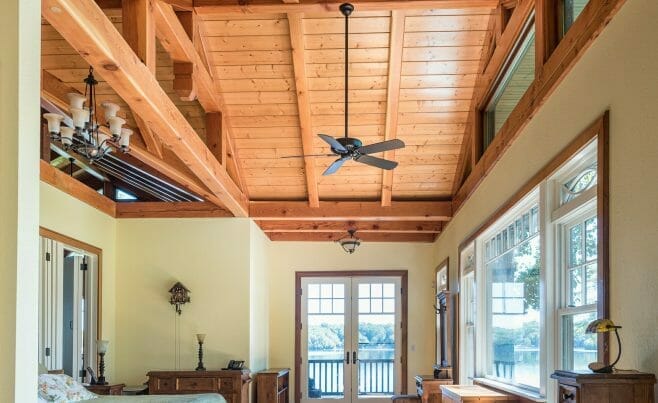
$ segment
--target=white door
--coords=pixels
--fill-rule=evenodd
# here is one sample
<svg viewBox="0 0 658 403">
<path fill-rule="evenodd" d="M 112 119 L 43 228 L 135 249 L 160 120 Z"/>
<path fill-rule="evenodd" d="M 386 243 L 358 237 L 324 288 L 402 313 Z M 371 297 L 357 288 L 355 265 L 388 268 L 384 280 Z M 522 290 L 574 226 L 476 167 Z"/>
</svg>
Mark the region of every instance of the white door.
<svg viewBox="0 0 658 403">
<path fill-rule="evenodd" d="M 301 312 L 302 318 L 301 341 L 302 363 L 301 379 L 302 403 L 322 399 L 329 399 L 333 402 L 356 402 L 364 399 L 371 403 L 390 402 L 391 395 L 399 393 L 401 386 L 400 372 L 401 354 L 401 283 L 399 277 L 308 277 L 302 279 L 302 299 Z"/>
</svg>

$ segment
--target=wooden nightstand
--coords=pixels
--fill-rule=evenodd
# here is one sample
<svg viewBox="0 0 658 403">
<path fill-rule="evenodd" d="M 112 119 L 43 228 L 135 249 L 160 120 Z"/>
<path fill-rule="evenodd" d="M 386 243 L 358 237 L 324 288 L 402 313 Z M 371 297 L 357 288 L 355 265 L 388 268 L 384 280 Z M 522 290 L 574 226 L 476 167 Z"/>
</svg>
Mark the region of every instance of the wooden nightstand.
<svg viewBox="0 0 658 403">
<path fill-rule="evenodd" d="M 453 384 L 453 379 L 437 379 L 432 376 L 434 375 L 417 375 L 415 378 L 417 390 L 417 394 L 420 396 L 422 403 L 441 403 L 442 399 L 441 385 L 449 385 Z"/>
<path fill-rule="evenodd" d="M 96 385 L 84 385 L 86 389 L 90 391 L 99 395 L 122 395 L 125 384 L 120 384 Z"/>
<path fill-rule="evenodd" d="M 286 369 L 270 369 L 262 371 L 256 374 L 256 398 L 259 403 L 289 403 L 289 392 L 288 388 L 289 380 L 289 369 L 285 368 Z"/>
<path fill-rule="evenodd" d="M 558 403 L 654 403 L 653 391 L 656 378 L 654 374 L 643 373 L 636 371 L 618 371 L 611 373 L 574 372 L 557 370 L 550 377 L 558 381 Z"/>
</svg>

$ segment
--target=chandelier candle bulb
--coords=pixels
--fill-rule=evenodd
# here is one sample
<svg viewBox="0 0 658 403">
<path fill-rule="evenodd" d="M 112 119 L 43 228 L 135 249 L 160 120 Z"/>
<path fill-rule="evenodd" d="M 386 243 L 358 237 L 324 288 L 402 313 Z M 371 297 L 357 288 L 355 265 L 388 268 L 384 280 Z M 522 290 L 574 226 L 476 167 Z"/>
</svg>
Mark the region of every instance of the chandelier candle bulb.
<svg viewBox="0 0 658 403">
<path fill-rule="evenodd" d="M 67 93 L 66 95 L 69 100 L 71 110 L 76 109 L 83 109 L 84 104 L 87 98 L 83 95 L 78 93 Z"/>
<path fill-rule="evenodd" d="M 85 123 L 89 120 L 89 110 L 81 108 L 71 108 L 72 117 L 73 119 L 73 123 L 75 127 L 81 130 L 85 127 Z"/>
<path fill-rule="evenodd" d="M 63 126 L 65 127 L 61 127 L 61 140 L 64 146 L 67 147 L 71 146 L 73 142 L 73 139 L 74 129 L 69 127 Z"/>
<path fill-rule="evenodd" d="M 59 114 L 53 113 L 46 113 L 42 115 L 48 121 L 48 129 L 51 135 L 59 135 L 60 131 L 61 123 L 65 117 Z"/>
<path fill-rule="evenodd" d="M 110 127 L 110 131 L 115 138 L 119 138 L 121 136 L 122 132 L 122 127 L 126 122 L 125 120 L 121 118 L 116 116 L 111 116 L 108 120 Z"/>
<path fill-rule="evenodd" d="M 117 113 L 120 109 L 119 105 L 116 104 L 111 102 L 103 102 L 101 105 L 104 111 L 104 114 L 107 122 L 109 122 L 111 117 L 116 117 Z"/>
</svg>

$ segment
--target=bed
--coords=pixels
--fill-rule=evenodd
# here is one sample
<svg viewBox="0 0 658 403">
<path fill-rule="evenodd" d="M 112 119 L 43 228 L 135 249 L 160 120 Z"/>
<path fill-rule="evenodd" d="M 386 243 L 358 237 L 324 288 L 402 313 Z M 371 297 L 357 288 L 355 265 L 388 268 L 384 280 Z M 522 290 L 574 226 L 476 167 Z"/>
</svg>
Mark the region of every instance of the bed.
<svg viewBox="0 0 658 403">
<path fill-rule="evenodd" d="M 163 395 L 151 396 L 147 395 L 137 396 L 101 396 L 88 391 L 81 383 L 76 381 L 68 375 L 62 374 L 39 374 L 38 403 L 49 402 L 61 403 L 70 402 L 117 403 L 226 403 L 226 400 L 219 394 L 168 395 Z"/>
</svg>

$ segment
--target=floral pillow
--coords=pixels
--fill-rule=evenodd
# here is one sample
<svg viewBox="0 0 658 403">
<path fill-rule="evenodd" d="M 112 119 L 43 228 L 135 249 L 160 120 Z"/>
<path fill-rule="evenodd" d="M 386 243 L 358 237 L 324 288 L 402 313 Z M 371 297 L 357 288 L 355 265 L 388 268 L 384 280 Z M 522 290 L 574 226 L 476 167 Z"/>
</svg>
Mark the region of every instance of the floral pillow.
<svg viewBox="0 0 658 403">
<path fill-rule="evenodd" d="M 85 400 L 94 399 L 99 396 L 87 390 L 82 384 L 65 374 L 43 374 L 39 376 L 39 388 L 38 392 L 40 401 L 53 402 L 73 402 Z"/>
</svg>

